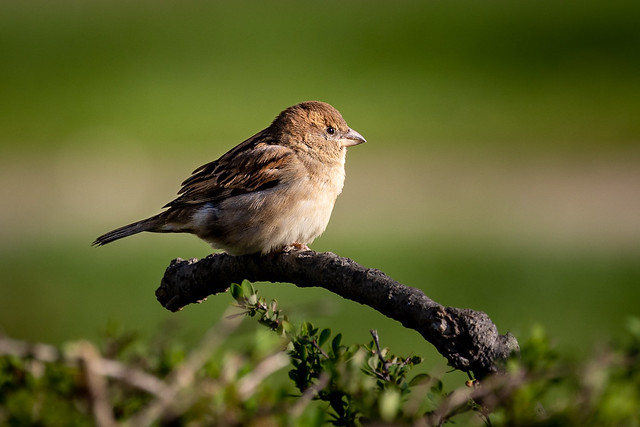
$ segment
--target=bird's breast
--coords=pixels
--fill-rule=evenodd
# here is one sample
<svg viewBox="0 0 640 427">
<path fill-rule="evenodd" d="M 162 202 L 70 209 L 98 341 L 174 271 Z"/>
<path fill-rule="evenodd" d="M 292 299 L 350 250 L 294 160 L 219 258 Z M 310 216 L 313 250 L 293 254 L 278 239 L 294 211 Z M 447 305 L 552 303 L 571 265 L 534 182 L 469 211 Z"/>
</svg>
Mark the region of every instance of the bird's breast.
<svg viewBox="0 0 640 427">
<path fill-rule="evenodd" d="M 309 244 L 326 229 L 337 197 L 341 192 L 345 177 L 343 164 L 339 164 L 309 173 L 300 173 L 280 182 L 273 187 L 228 198 L 215 204 L 209 203 L 201 207 L 193 217 L 194 228 L 197 234 L 217 248 L 222 248 L 233 254 L 240 254 L 258 252 L 266 253 L 294 243 Z"/>
</svg>

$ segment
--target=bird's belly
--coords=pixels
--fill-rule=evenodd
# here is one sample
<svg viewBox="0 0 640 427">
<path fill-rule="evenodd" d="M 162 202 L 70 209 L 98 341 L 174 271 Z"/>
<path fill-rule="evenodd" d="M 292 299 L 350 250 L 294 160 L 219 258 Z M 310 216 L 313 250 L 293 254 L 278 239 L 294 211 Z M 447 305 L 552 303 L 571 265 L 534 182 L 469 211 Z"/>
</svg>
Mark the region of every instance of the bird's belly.
<svg viewBox="0 0 640 427">
<path fill-rule="evenodd" d="M 310 243 L 325 230 L 329 221 L 335 201 L 336 197 L 329 194 L 323 194 L 322 196 L 314 199 L 308 198 L 302 199 L 292 205 L 289 209 L 285 209 L 276 214 L 278 219 L 274 225 L 273 236 L 274 240 L 284 245 L 290 244 L 295 242 L 306 244 Z"/>
<path fill-rule="evenodd" d="M 215 206 L 207 204 L 194 215 L 196 234 L 208 242 L 215 248 L 222 249 L 233 255 L 239 255 L 259 252 L 266 253 L 278 250 L 293 243 L 309 244 L 326 229 L 336 199 L 340 191 L 336 188 L 325 188 L 321 191 L 309 192 L 302 188 L 292 188 L 250 193 L 230 198 Z"/>
</svg>

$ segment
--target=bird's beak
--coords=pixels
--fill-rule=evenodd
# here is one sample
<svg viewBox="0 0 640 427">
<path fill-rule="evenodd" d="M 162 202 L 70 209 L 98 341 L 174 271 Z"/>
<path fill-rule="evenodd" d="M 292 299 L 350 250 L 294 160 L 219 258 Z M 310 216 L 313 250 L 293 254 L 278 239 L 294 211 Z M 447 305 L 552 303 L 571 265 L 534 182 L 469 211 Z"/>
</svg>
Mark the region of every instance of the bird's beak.
<svg viewBox="0 0 640 427">
<path fill-rule="evenodd" d="M 344 134 L 341 140 L 343 147 L 348 147 L 360 144 L 366 142 L 366 140 L 363 136 L 353 129 L 349 129 L 347 133 Z"/>
</svg>

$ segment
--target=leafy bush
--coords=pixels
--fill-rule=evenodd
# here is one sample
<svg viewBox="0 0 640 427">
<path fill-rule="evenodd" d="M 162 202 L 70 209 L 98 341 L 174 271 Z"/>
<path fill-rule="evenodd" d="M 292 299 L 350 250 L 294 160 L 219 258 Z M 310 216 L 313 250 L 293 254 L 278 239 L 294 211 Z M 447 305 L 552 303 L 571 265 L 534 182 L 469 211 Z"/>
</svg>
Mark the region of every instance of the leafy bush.
<svg viewBox="0 0 640 427">
<path fill-rule="evenodd" d="M 640 421 L 640 319 L 630 320 L 625 340 L 601 349 L 577 362 L 555 353 L 542 330 L 537 329 L 523 345 L 520 357 L 507 361 L 504 373 L 485 379 L 480 383 L 471 379 L 457 389 L 446 391 L 440 379 L 426 374 L 412 374 L 412 369 L 422 361 L 419 356 L 401 357 L 380 346 L 378 335 L 372 330 L 372 341 L 364 345 L 344 344 L 341 335 L 305 322 L 295 328 L 274 302 L 259 297 L 250 283 L 231 287 L 231 293 L 241 311 L 227 316 L 204 336 L 200 344 L 188 352 L 165 333 L 143 346 L 135 336 L 109 328 L 100 351 L 89 342 L 72 343 L 61 348 L 0 337 L 0 424 L 13 426 L 34 425 L 59 426 L 108 425 L 123 422 L 133 425 L 331 425 L 341 426 L 375 424 L 412 425 L 441 425 L 449 421 L 475 425 L 533 425 L 638 426 Z M 253 340 L 243 350 L 232 350 L 222 344 L 247 315 L 266 327 L 258 330 Z M 279 379 L 278 372 L 286 368 L 290 380 Z"/>
</svg>

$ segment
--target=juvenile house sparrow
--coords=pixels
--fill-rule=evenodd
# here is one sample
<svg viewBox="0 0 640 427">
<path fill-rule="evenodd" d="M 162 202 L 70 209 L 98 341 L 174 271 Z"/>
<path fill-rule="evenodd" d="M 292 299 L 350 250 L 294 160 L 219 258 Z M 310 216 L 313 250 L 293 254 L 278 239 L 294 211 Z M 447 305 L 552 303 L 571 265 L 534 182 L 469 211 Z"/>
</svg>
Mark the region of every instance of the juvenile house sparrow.
<svg viewBox="0 0 640 427">
<path fill-rule="evenodd" d="M 167 210 L 157 215 L 119 228 L 97 238 L 92 245 L 104 245 L 118 239 L 145 231 L 156 232 L 183 232 L 195 234 L 215 247 L 235 255 L 280 251 L 288 247 L 304 248 L 326 229 L 336 198 L 342 190 L 344 182 L 346 148 L 366 141 L 359 133 L 349 128 L 340 113 L 329 104 L 316 101 L 307 101 L 288 108 L 281 112 L 268 127 L 229 151 L 217 160 L 199 167 L 184 181 L 176 199 L 164 206 Z"/>
</svg>

